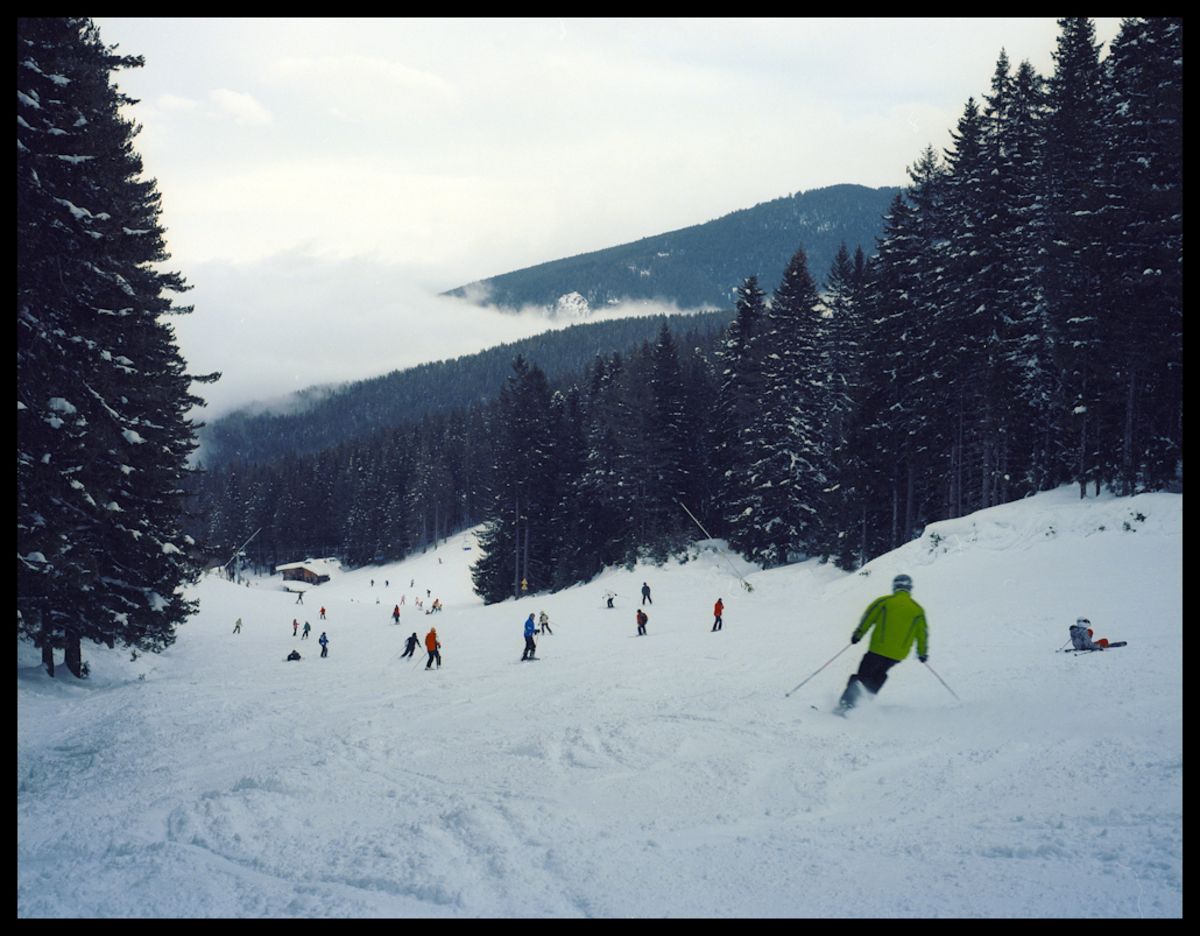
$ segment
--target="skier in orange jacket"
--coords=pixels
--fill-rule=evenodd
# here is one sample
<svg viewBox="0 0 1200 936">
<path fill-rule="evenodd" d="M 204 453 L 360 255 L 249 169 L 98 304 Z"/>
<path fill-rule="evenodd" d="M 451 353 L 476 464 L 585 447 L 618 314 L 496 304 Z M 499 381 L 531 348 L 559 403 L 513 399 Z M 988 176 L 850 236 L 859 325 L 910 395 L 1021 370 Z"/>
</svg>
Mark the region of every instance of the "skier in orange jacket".
<svg viewBox="0 0 1200 936">
<path fill-rule="evenodd" d="M 431 628 L 425 640 L 426 646 L 429 653 L 429 660 L 426 667 L 428 671 L 433 665 L 435 658 L 439 669 L 441 664 L 440 650 L 440 644 L 437 639 L 436 628 Z"/>
<path fill-rule="evenodd" d="M 712 629 L 714 632 L 722 629 L 723 619 L 722 621 L 723 605 L 722 601 L 719 597 L 715 603 L 714 610 L 715 619 Z"/>
</svg>

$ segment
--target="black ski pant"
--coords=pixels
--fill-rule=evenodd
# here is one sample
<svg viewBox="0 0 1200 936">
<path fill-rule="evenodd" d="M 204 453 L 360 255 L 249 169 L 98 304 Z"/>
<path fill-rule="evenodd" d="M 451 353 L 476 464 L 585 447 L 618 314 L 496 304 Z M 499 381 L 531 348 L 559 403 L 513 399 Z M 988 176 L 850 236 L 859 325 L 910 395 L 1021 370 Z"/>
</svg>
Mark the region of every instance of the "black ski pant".
<svg viewBox="0 0 1200 936">
<path fill-rule="evenodd" d="M 862 659 L 857 673 L 851 675 L 841 699 L 843 704 L 851 706 L 855 704 L 860 694 L 860 686 L 873 694 L 877 694 L 886 680 L 888 670 L 900 661 L 868 651 Z"/>
<path fill-rule="evenodd" d="M 425 669 L 431 669 L 436 658 L 439 669 L 441 664 L 441 659 L 439 651 L 435 649 L 429 651 L 429 660 Z"/>
<path fill-rule="evenodd" d="M 525 648 L 522 656 L 522 660 L 535 656 L 536 646 L 532 636 L 525 636 Z"/>
</svg>

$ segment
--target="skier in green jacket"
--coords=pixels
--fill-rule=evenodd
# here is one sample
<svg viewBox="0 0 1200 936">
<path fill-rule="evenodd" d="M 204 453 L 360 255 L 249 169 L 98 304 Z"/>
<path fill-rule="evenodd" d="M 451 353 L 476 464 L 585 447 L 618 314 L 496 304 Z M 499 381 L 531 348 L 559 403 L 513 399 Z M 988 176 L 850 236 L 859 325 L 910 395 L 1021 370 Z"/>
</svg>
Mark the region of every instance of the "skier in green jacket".
<svg viewBox="0 0 1200 936">
<path fill-rule="evenodd" d="M 856 643 L 873 628 L 868 652 L 863 657 L 857 673 L 851 675 L 840 701 L 838 711 L 843 712 L 855 706 L 864 687 L 874 696 L 886 681 L 888 669 L 907 657 L 915 639 L 920 662 L 927 661 L 928 640 L 927 625 L 924 609 L 911 598 L 912 580 L 907 574 L 896 575 L 893 581 L 893 594 L 876 599 L 868 608 L 852 635 L 851 642 Z"/>
</svg>

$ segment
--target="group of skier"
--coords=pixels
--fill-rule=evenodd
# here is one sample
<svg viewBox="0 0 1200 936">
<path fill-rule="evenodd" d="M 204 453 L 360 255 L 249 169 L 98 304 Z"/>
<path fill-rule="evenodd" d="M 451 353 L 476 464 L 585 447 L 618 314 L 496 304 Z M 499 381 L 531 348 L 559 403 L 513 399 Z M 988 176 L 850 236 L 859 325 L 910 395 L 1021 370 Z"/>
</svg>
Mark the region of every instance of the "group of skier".
<svg viewBox="0 0 1200 936">
<path fill-rule="evenodd" d="M 908 574 L 898 574 L 893 579 L 892 592 L 871 602 L 852 633 L 850 643 L 855 645 L 870 634 L 869 646 L 855 673 L 850 675 L 835 712 L 843 715 L 861 701 L 864 690 L 871 696 L 878 694 L 887 679 L 890 669 L 909 655 L 915 642 L 919 662 L 928 665 L 928 626 L 925 611 L 912 597 L 913 581 Z M 1123 641 L 1111 643 L 1106 639 L 1095 640 L 1089 621 L 1081 617 L 1070 628 L 1070 650 L 1077 652 L 1102 650 L 1126 645 Z M 525 646 L 520 661 L 537 660 L 535 635 L 553 633 L 547 613 L 543 609 L 537 621 L 531 612 L 524 623 Z M 440 643 L 435 628 L 431 628 L 424 641 L 429 657 L 425 668 L 441 667 Z M 643 607 L 652 602 L 648 583 L 643 583 L 641 593 L 642 601 L 636 612 L 638 635 L 645 635 L 648 617 Z M 719 597 L 714 606 L 713 632 L 722 630 L 724 605 Z M 421 639 L 414 631 L 407 639 L 402 657 L 413 657 Z M 322 657 L 328 656 L 328 637 L 323 631 L 319 639 Z M 614 591 L 605 593 L 607 606 L 613 608 Z M 287 660 L 301 660 L 299 652 L 293 649 Z M 306 621 L 302 639 L 309 637 L 310 626 Z M 242 620 L 238 619 L 233 633 L 241 633 Z M 293 636 L 297 633 L 299 622 L 293 619 Z M 394 609 L 393 618 L 399 622 L 399 606 Z"/>
<path fill-rule="evenodd" d="M 320 657 L 328 657 L 328 641 L 327 633 L 323 631 L 317 642 L 322 646 Z M 301 660 L 302 658 L 297 649 L 293 649 L 284 660 L 291 661 Z M 308 621 L 303 624 L 303 632 L 299 639 L 307 639 L 312 629 Z M 233 630 L 233 634 L 240 634 L 242 630 L 242 619 L 238 617 Z M 298 620 L 293 619 L 293 636 L 296 637 L 300 626 Z M 325 609 L 321 607 L 321 617 L 325 618 Z"/>
<path fill-rule="evenodd" d="M 723 629 L 723 612 L 724 606 L 721 598 L 718 598 L 714 606 L 714 622 L 711 630 L 715 632 Z M 636 612 L 637 635 L 642 636 L 647 634 L 646 626 L 649 619 L 645 611 L 640 606 Z M 650 590 L 648 584 L 644 583 L 642 589 L 642 606 L 648 602 L 652 604 L 650 597 Z M 617 596 L 609 591 L 607 607 L 613 607 L 612 598 Z"/>
<path fill-rule="evenodd" d="M 441 667 L 440 643 L 437 637 L 436 628 L 431 628 L 425 639 L 426 648 L 429 654 L 429 658 L 426 666 L 427 670 L 432 668 L 436 661 L 437 669 Z M 414 631 L 406 641 L 406 647 L 400 658 L 412 658 L 421 640 Z"/>
</svg>

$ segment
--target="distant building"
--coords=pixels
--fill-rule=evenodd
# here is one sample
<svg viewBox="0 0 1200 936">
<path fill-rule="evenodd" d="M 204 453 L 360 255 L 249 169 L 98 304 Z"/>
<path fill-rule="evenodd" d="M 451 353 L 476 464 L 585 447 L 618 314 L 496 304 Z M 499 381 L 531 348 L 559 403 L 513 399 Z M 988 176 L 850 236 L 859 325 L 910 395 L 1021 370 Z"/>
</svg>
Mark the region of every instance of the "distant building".
<svg viewBox="0 0 1200 936">
<path fill-rule="evenodd" d="M 340 569 L 340 564 L 335 559 L 307 559 L 301 562 L 290 563 L 276 566 L 274 571 L 282 573 L 285 582 L 292 581 L 299 581 L 312 585 L 317 585 L 330 580 L 330 571 Z"/>
</svg>

